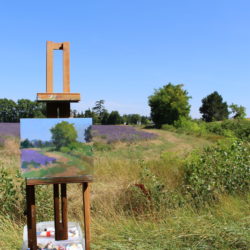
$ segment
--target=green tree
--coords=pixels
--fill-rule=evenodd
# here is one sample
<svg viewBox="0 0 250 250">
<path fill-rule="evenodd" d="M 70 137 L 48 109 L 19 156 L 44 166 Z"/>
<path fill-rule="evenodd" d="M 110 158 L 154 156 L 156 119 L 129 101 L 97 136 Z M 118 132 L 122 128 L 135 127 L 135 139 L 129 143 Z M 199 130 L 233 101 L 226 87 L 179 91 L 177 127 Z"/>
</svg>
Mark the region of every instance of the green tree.
<svg viewBox="0 0 250 250">
<path fill-rule="evenodd" d="M 95 105 L 92 109 L 92 110 L 95 114 L 96 118 L 96 122 L 94 123 L 102 123 L 102 120 L 104 116 L 106 116 L 107 111 L 104 106 L 104 102 L 106 101 L 103 100 L 98 100 L 100 101 L 96 101 Z"/>
<path fill-rule="evenodd" d="M 92 110 L 94 111 L 92 112 L 95 112 L 98 116 L 102 116 L 101 115 L 104 111 L 105 110 L 104 103 L 106 101 L 102 100 L 98 100 L 100 101 L 96 101 L 95 105 Z"/>
<path fill-rule="evenodd" d="M 128 123 L 130 124 L 134 124 L 135 125 L 141 122 L 141 116 L 138 114 L 129 114 L 128 117 Z"/>
<path fill-rule="evenodd" d="M 33 147 L 32 143 L 27 139 L 23 140 L 25 141 L 21 141 L 21 148 L 28 148 Z"/>
<path fill-rule="evenodd" d="M 219 95 L 217 91 L 215 91 L 206 97 L 202 99 L 202 105 L 199 110 L 202 115 L 202 119 L 206 121 L 206 122 L 219 121 L 226 119 L 228 119 L 229 112 L 228 110 L 228 106 L 226 102 L 223 102 L 223 99 L 221 95 Z"/>
<path fill-rule="evenodd" d="M 84 116 L 86 118 L 92 118 L 93 120 L 93 124 L 96 124 L 98 122 L 98 118 L 95 112 L 93 112 L 90 108 L 86 110 L 85 109 Z"/>
<path fill-rule="evenodd" d="M 246 116 L 246 108 L 242 106 L 240 106 L 236 104 L 234 104 L 232 103 L 229 107 L 231 110 L 231 112 L 229 113 L 233 114 L 233 118 L 236 119 L 244 119 Z"/>
<path fill-rule="evenodd" d="M 26 99 L 21 99 L 17 101 L 17 112 L 19 119 L 22 118 L 31 118 L 38 117 L 36 118 L 45 117 L 45 106 L 44 104 L 33 101 Z"/>
<path fill-rule="evenodd" d="M 108 120 L 109 116 L 108 110 L 107 112 L 106 109 L 102 115 L 101 124 L 104 125 L 108 124 Z"/>
<path fill-rule="evenodd" d="M 190 110 L 189 99 L 191 98 L 186 90 L 183 90 L 183 84 L 173 85 L 171 82 L 161 88 L 155 90 L 154 94 L 150 96 L 148 102 L 151 109 L 151 117 L 156 126 L 156 127 L 160 128 L 162 124 L 172 124 L 181 117 L 188 117 Z"/>
<path fill-rule="evenodd" d="M 76 142 L 77 137 L 77 133 L 74 127 L 74 125 L 69 123 L 65 121 L 63 121 L 57 124 L 52 128 L 50 130 L 52 134 L 52 140 L 57 149 L 59 149 L 64 146 L 66 147 L 70 145 L 69 144 Z"/>
<path fill-rule="evenodd" d="M 18 120 L 17 110 L 17 106 L 15 102 L 12 100 L 4 98 L 5 99 L 0 99 L 0 122 L 17 122 Z"/>
<path fill-rule="evenodd" d="M 122 124 L 123 122 L 123 120 L 118 111 L 112 111 L 109 115 L 107 122 L 107 124 L 114 125 L 118 124 Z"/>
<path fill-rule="evenodd" d="M 141 123 L 145 125 L 149 124 L 149 122 L 150 122 L 148 117 L 146 116 L 141 116 Z"/>
</svg>

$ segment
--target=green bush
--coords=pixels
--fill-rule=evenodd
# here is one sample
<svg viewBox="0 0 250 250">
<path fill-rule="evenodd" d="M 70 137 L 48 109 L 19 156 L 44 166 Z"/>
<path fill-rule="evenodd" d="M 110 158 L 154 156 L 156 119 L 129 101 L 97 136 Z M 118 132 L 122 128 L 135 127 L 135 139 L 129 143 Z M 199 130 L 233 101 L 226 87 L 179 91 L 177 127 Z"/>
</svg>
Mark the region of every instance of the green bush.
<svg viewBox="0 0 250 250">
<path fill-rule="evenodd" d="M 63 146 L 63 147 L 60 148 L 60 151 L 63 153 L 68 153 L 72 150 L 68 147 Z"/>
<path fill-rule="evenodd" d="M 225 130 L 229 130 L 233 132 L 237 137 L 238 138 L 244 140 L 250 141 L 250 121 L 245 119 L 240 120 L 238 119 L 234 120 L 226 120 L 221 123 L 221 127 Z"/>
<path fill-rule="evenodd" d="M 164 130 L 171 131 L 171 132 L 175 132 L 176 130 L 176 128 L 172 125 L 167 124 L 163 124 L 161 128 Z"/>
<path fill-rule="evenodd" d="M 183 117 L 180 118 L 180 119 L 174 122 L 174 125 L 170 125 L 166 124 L 162 125 L 162 129 L 165 130 L 178 133 L 182 133 L 194 135 L 199 136 L 208 134 L 207 133 L 205 122 L 197 121 L 193 120 Z"/>
<path fill-rule="evenodd" d="M 1 211 L 0 209 L 1 214 L 6 216 L 10 218 L 16 217 L 17 213 L 16 213 L 20 208 L 20 206 L 24 206 L 24 200 L 23 198 L 25 194 L 24 185 L 22 178 L 20 176 L 19 172 L 17 171 L 15 178 L 9 175 L 8 171 L 4 168 L 0 168 L 0 177 L 1 181 L 0 188 L 0 203 Z"/>
<path fill-rule="evenodd" d="M 1 180 L 0 185 L 0 215 L 7 217 L 16 221 L 25 221 L 24 212 L 26 207 L 26 203 L 25 199 L 26 195 L 25 186 L 25 181 L 18 169 L 15 176 L 11 175 L 8 170 L 4 168 L 0 168 L 0 176 Z M 49 220 L 53 220 L 53 206 L 52 208 L 53 203 L 52 199 L 53 195 L 52 190 L 52 186 L 44 185 L 36 186 L 35 190 L 37 210 L 37 221 Z"/>
<path fill-rule="evenodd" d="M 72 142 L 74 143 L 70 143 L 67 147 L 65 146 L 61 147 L 60 150 L 63 153 L 71 154 L 72 155 L 76 155 L 80 154 L 83 155 L 92 156 L 92 146 L 83 143 L 77 142 Z"/>
<path fill-rule="evenodd" d="M 176 129 L 177 127 L 177 132 L 184 132 L 188 134 L 194 134 L 199 135 L 206 134 L 206 128 L 204 122 L 199 122 L 199 123 L 190 119 L 189 119 L 182 117 L 179 120 L 175 121 L 174 126 Z"/>
<path fill-rule="evenodd" d="M 184 175 L 185 189 L 192 197 L 196 202 L 211 201 L 217 198 L 219 194 L 226 193 L 231 194 L 243 192 L 250 190 L 250 145 L 238 140 L 237 140 L 233 140 L 229 143 L 222 143 L 204 148 L 202 152 L 198 153 L 197 152 L 192 155 L 191 159 L 187 160 L 184 170 Z"/>
</svg>

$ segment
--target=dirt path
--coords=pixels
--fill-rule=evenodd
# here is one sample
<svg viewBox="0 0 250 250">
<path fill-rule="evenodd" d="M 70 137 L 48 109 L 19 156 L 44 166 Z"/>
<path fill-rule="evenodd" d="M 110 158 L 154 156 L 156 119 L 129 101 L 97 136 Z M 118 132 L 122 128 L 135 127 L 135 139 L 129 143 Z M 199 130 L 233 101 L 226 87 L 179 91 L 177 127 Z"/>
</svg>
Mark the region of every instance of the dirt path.
<svg viewBox="0 0 250 250">
<path fill-rule="evenodd" d="M 159 137 L 160 138 L 155 140 L 159 143 L 169 142 L 173 144 L 173 146 L 167 151 L 178 152 L 183 152 L 183 153 L 191 151 L 192 149 L 200 147 L 202 145 L 208 145 L 209 143 L 208 141 L 202 138 L 199 138 L 194 136 L 182 134 L 177 134 L 173 132 L 161 130 L 153 129 L 151 130 L 143 129 L 143 131 L 153 133 L 159 136 Z"/>
<path fill-rule="evenodd" d="M 66 163 L 70 160 L 69 159 L 56 153 L 50 152 L 46 152 L 45 154 L 46 156 L 56 158 L 56 160 L 60 162 Z"/>
</svg>

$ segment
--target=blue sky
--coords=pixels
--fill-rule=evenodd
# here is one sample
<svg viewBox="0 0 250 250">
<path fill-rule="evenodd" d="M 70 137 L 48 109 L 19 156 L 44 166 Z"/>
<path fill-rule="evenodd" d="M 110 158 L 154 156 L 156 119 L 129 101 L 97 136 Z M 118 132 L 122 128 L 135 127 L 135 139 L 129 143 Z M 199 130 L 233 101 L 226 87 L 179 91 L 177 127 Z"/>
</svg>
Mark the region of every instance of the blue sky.
<svg viewBox="0 0 250 250">
<path fill-rule="evenodd" d="M 63 122 L 61 121 L 66 121 L 72 124 L 74 124 L 74 126 L 77 132 L 78 136 L 77 140 L 80 142 L 85 142 L 84 133 L 85 130 L 91 125 L 92 125 L 92 119 L 90 118 L 55 118 L 45 119 L 41 118 L 35 119 L 34 118 L 30 119 L 26 119 L 21 119 L 20 126 L 20 132 L 21 140 L 29 139 L 30 140 L 35 140 L 50 141 L 51 139 L 52 133 L 51 135 L 50 129 L 56 125 L 58 123 Z"/>
<path fill-rule="evenodd" d="M 190 100 L 192 117 L 200 117 L 199 109 L 202 98 L 216 90 L 220 93 L 228 104 L 235 103 L 246 107 L 248 116 L 250 116 L 250 104 L 249 100 L 250 82 L 250 1 L 234 0 L 178 0 L 174 1 L 162 0 L 120 0 L 50 1 L 6 1 L 1 3 L 0 14 L 0 52 L 1 56 L 0 65 L 0 81 L 1 87 L 0 98 L 8 98 L 16 100 L 21 98 L 36 99 L 36 92 L 45 92 L 45 50 L 46 40 L 58 42 L 71 41 L 71 86 L 72 92 L 81 92 L 82 101 L 78 104 L 74 104 L 73 109 L 84 110 L 93 106 L 96 100 L 104 99 L 108 111 L 117 110 L 122 113 L 137 113 L 149 115 L 150 111 L 147 102 L 150 95 L 158 88 L 169 82 L 176 84 L 183 83 L 185 88 L 193 98 Z M 61 72 L 60 51 L 55 52 L 55 80 L 56 90 L 60 90 Z"/>
</svg>

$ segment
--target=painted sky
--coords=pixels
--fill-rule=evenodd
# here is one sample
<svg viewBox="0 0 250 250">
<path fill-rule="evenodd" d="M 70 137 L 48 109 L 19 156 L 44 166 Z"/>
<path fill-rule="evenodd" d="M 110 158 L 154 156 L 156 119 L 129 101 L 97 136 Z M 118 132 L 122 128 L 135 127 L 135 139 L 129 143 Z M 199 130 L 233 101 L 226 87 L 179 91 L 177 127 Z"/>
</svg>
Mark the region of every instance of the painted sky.
<svg viewBox="0 0 250 250">
<path fill-rule="evenodd" d="M 250 82 L 250 1 L 244 0 L 178 0 L 174 1 L 158 0 L 132 0 L 120 1 L 114 0 L 56 1 L 28 1 L 2 1 L 0 11 L 0 28 L 1 32 L 0 47 L 1 58 L 0 63 L 0 81 L 1 87 L 0 98 L 20 99 L 25 98 L 35 100 L 37 92 L 45 92 L 45 51 L 46 39 L 57 42 L 70 41 L 71 45 L 71 86 L 72 92 L 80 92 L 82 97 L 81 103 L 72 105 L 76 110 L 83 110 L 92 107 L 97 100 L 104 99 L 108 111 L 117 110 L 122 113 L 137 113 L 149 115 L 150 111 L 147 103 L 148 97 L 154 90 L 170 82 L 176 84 L 183 83 L 186 89 L 192 97 L 190 101 L 192 106 L 191 113 L 192 117 L 200 117 L 199 110 L 202 98 L 216 90 L 220 93 L 228 104 L 235 103 L 246 107 L 248 116 L 250 116 L 250 104 L 249 100 Z M 60 91 L 62 78 L 61 51 L 55 51 L 55 91 Z"/>
<path fill-rule="evenodd" d="M 28 118 L 26 119 L 21 119 L 20 124 L 20 132 L 21 140 L 29 139 L 30 140 L 35 140 L 50 141 L 52 136 L 50 130 L 53 127 L 58 123 L 63 122 L 61 121 L 66 121 L 72 124 L 74 124 L 74 126 L 77 132 L 78 138 L 76 139 L 80 142 L 85 142 L 84 136 L 84 132 L 91 124 L 92 126 L 92 118 L 51 118 L 47 119 L 41 118 L 34 119 L 34 118 L 30 119 Z"/>
</svg>

